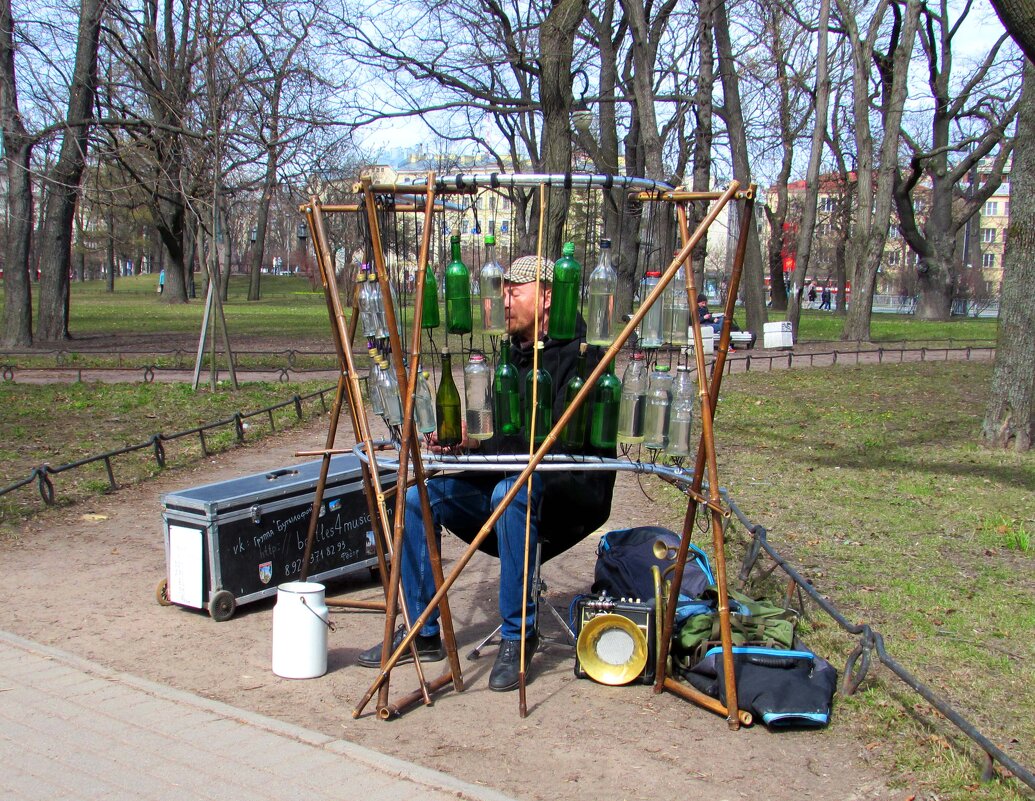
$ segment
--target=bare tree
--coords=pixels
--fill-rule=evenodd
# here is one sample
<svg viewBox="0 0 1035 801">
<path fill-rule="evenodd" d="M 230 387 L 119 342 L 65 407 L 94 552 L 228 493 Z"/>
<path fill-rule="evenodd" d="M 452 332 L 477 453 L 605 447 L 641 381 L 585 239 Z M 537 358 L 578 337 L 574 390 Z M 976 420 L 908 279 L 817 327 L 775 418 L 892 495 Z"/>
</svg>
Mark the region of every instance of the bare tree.
<svg viewBox="0 0 1035 801">
<path fill-rule="evenodd" d="M 903 138 L 912 154 L 908 170 L 898 172 L 895 181 L 895 203 L 903 236 L 917 256 L 917 316 L 922 319 L 948 320 L 957 276 L 959 232 L 997 189 L 1012 151 L 1013 141 L 1007 134 L 1017 112 L 1017 82 L 1003 72 L 1001 49 L 1007 37 L 1005 33 L 991 46 L 982 61 L 964 77 L 960 86 L 954 85 L 953 41 L 970 34 L 966 24 L 973 7 L 967 3 L 954 21 L 948 0 L 923 6 L 923 24 L 919 26 L 919 38 L 927 63 L 928 88 L 934 101 L 928 131 L 912 135 L 903 129 Z M 963 193 L 960 188 L 974 174 L 977 163 L 989 157 L 990 167 L 982 172 L 983 182 Z M 919 220 L 916 211 L 916 200 L 920 192 L 929 202 Z"/>
<path fill-rule="evenodd" d="M 873 293 L 890 223 L 894 180 L 898 163 L 899 132 L 907 93 L 908 70 L 920 11 L 919 0 L 911 0 L 903 7 L 886 0 L 878 0 L 867 20 L 857 18 L 860 11 L 847 0 L 836 0 L 840 23 L 846 32 L 852 53 L 853 83 L 852 116 L 857 157 L 857 200 L 853 230 L 847 242 L 848 271 L 852 282 L 852 296 L 841 338 L 850 341 L 869 340 Z M 878 144 L 871 127 L 870 79 L 872 62 L 878 65 L 879 111 L 884 137 Z M 889 11 L 893 17 L 884 52 L 878 48 Z"/>
</svg>

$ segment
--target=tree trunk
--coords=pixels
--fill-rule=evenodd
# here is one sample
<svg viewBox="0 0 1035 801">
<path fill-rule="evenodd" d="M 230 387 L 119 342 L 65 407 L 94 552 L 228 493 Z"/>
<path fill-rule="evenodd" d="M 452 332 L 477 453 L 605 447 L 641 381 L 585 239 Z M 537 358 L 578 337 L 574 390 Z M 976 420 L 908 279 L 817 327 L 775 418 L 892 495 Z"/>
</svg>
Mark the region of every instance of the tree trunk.
<svg viewBox="0 0 1035 801">
<path fill-rule="evenodd" d="M 727 14 L 724 4 L 720 2 L 715 4 L 715 37 L 719 58 L 719 70 L 724 96 L 724 115 L 728 127 L 734 176 L 746 190 L 752 180 L 748 155 L 746 127 L 743 116 L 736 67 L 732 58 L 732 48 Z M 742 274 L 741 293 L 746 310 L 748 328 L 757 334 L 762 331 L 768 319 L 767 314 L 760 243 L 754 219 L 739 221 L 749 226 L 747 248 Z M 734 206 L 731 205 L 731 230 L 733 230 Z"/>
<path fill-rule="evenodd" d="M 29 266 L 33 221 L 33 199 L 31 179 L 31 157 L 34 143 L 25 130 L 18 105 L 14 55 L 14 22 L 10 0 L 0 0 L 0 121 L 8 188 L 8 228 L 5 252 L 4 305 L 2 344 L 6 347 L 29 347 L 32 343 L 32 306 Z"/>
<path fill-rule="evenodd" d="M 696 192 L 705 192 L 711 190 L 711 153 L 713 142 L 713 130 L 712 126 L 714 81 L 714 58 L 713 21 L 715 0 L 699 0 L 699 24 L 698 43 L 700 63 L 694 104 L 695 126 L 694 136 L 692 189 Z M 691 256 L 696 285 L 701 292 L 705 286 L 705 271 L 707 252 L 707 233 L 694 249 Z M 694 202 L 690 209 L 690 221 L 692 231 L 706 215 L 706 203 Z"/>
<path fill-rule="evenodd" d="M 97 59 L 101 22 L 106 6 L 105 0 L 81 0 L 76 58 L 66 117 L 67 127 L 64 132 L 58 161 L 48 175 L 48 200 L 40 243 L 41 289 L 37 339 L 45 342 L 69 338 L 68 318 L 69 272 L 71 261 L 72 231 L 77 200 L 89 144 L 88 137 L 94 116 L 94 101 L 97 79 Z"/>
<path fill-rule="evenodd" d="M 1002 282 L 996 356 L 990 395 L 981 432 L 982 441 L 993 447 L 1012 447 L 1018 451 L 1030 450 L 1035 422 L 1035 292 L 1031 291 L 1035 283 L 1035 68 L 1029 61 L 1025 67 L 1011 184 L 1011 215 Z"/>
</svg>

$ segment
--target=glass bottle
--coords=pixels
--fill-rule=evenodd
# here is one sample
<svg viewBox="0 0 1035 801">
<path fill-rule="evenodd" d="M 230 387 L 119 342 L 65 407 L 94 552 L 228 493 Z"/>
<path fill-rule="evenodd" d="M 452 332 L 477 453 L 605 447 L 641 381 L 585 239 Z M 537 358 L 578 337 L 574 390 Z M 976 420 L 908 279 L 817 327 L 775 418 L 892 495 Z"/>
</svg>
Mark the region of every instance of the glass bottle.
<svg viewBox="0 0 1035 801">
<path fill-rule="evenodd" d="M 618 422 L 621 399 L 621 383 L 614 372 L 614 361 L 612 360 L 598 382 L 593 392 L 590 421 L 590 442 L 594 448 L 612 449 L 616 447 Z"/>
<path fill-rule="evenodd" d="M 691 456 L 693 423 L 695 409 L 696 385 L 688 366 L 683 365 L 677 368 L 677 372 L 668 429 L 668 444 L 666 450 L 670 456 Z"/>
<path fill-rule="evenodd" d="M 370 368 L 367 379 L 367 390 L 373 412 L 377 415 L 384 414 L 384 404 L 380 384 L 380 373 L 379 356 L 373 340 L 368 340 L 367 344 L 368 348 L 368 354 L 370 358 Z"/>
<path fill-rule="evenodd" d="M 493 376 L 483 354 L 479 352 L 472 352 L 468 363 L 464 371 L 464 378 L 466 405 L 467 436 L 476 440 L 486 440 L 493 436 L 492 389 Z"/>
<path fill-rule="evenodd" d="M 518 370 L 510 362 L 510 342 L 506 338 L 501 344 L 500 360 L 494 376 L 493 385 L 493 394 L 496 429 L 504 436 L 512 436 L 520 433 L 522 425 L 522 411 Z"/>
<path fill-rule="evenodd" d="M 397 378 L 387 359 L 383 358 L 380 363 L 381 373 L 379 378 L 384 408 L 384 415 L 389 425 L 397 426 L 402 424 L 402 409 L 401 396 Z"/>
<path fill-rule="evenodd" d="M 585 442 L 586 428 L 589 419 L 590 403 L 584 402 L 575 414 L 570 418 L 561 435 L 561 442 L 565 446 L 572 449 L 581 449 Z M 588 346 L 584 341 L 580 346 L 575 375 L 571 378 L 565 388 L 565 410 L 570 407 L 575 397 L 585 384 L 586 355 Z"/>
<path fill-rule="evenodd" d="M 482 311 L 482 321 L 485 334 L 494 335 L 504 334 L 505 328 L 505 312 L 503 288 L 503 268 L 496 259 L 495 252 L 495 237 L 491 234 L 485 236 L 486 260 L 479 274 L 479 294 Z"/>
<path fill-rule="evenodd" d="M 436 430 L 436 413 L 435 404 L 428 381 L 429 373 L 424 371 L 418 373 L 414 399 L 414 417 L 417 430 L 422 434 L 427 434 Z"/>
<path fill-rule="evenodd" d="M 357 300 L 360 316 L 360 324 L 363 336 L 368 337 L 376 337 L 377 323 L 372 306 L 372 298 L 370 292 L 370 285 L 367 279 L 367 265 L 362 265 L 357 277 Z"/>
<path fill-rule="evenodd" d="M 376 333 L 373 335 L 379 338 L 385 338 L 389 336 L 386 320 L 385 310 L 383 300 L 378 282 L 375 268 L 371 265 L 367 281 L 367 286 L 370 297 L 370 303 L 372 319 L 376 327 Z"/>
<path fill-rule="evenodd" d="M 447 332 L 451 334 L 466 334 L 472 332 L 471 290 L 469 273 L 461 258 L 460 234 L 452 234 L 451 239 L 451 260 L 445 271 L 445 312 Z"/>
<path fill-rule="evenodd" d="M 668 443 L 668 430 L 672 399 L 672 377 L 666 364 L 657 367 L 651 376 L 648 394 L 644 428 L 644 443 L 649 449 L 664 450 Z"/>
<path fill-rule="evenodd" d="M 422 303 L 422 319 L 421 326 L 428 329 L 435 328 L 440 325 L 438 282 L 433 270 L 429 268 L 425 271 L 424 293 Z"/>
<path fill-rule="evenodd" d="M 642 442 L 644 437 L 644 422 L 647 387 L 647 376 L 644 353 L 635 352 L 623 375 L 621 386 L 621 403 L 618 421 L 617 434 L 618 443 L 635 444 Z"/>
<path fill-rule="evenodd" d="M 553 427 L 553 382 L 550 373 L 541 366 L 542 354 L 540 351 L 539 358 L 540 367 L 536 370 L 531 370 L 526 374 L 525 387 L 525 428 L 531 437 L 534 423 L 534 440 L 537 445 L 545 440 L 546 436 Z M 539 341 L 536 346 L 541 352 L 544 344 Z M 533 390 L 535 395 L 535 402 L 533 405 Z"/>
<path fill-rule="evenodd" d="M 673 279 L 666 288 L 663 297 L 663 333 L 665 341 L 675 346 L 684 346 L 688 345 L 689 307 L 686 285 L 686 274 L 684 265 L 680 265 Z"/>
<path fill-rule="evenodd" d="M 610 346 L 613 338 L 615 294 L 617 287 L 617 274 L 612 265 L 610 239 L 601 239 L 599 260 L 588 281 L 587 342 L 593 345 Z"/>
<path fill-rule="evenodd" d="M 574 258 L 575 246 L 573 242 L 565 242 L 562 249 L 562 257 L 555 262 L 552 284 L 550 310 L 548 325 L 548 334 L 551 338 L 559 340 L 572 340 L 575 336 L 576 324 L 580 292 L 581 266 Z"/>
<path fill-rule="evenodd" d="M 645 348 L 659 348 L 663 343 L 663 334 L 662 330 L 663 316 L 662 301 L 657 301 L 650 307 L 641 321 L 639 329 L 639 346 Z M 640 296 L 641 304 L 646 303 L 648 297 L 657 285 L 661 274 L 656 271 L 648 271 L 641 283 L 640 290 Z"/>
<path fill-rule="evenodd" d="M 451 372 L 451 357 L 448 348 L 443 348 L 441 355 L 442 362 L 441 371 L 441 377 L 436 397 L 436 417 L 438 437 L 438 444 L 447 447 L 458 445 L 462 442 L 461 405 L 460 396 Z"/>
</svg>

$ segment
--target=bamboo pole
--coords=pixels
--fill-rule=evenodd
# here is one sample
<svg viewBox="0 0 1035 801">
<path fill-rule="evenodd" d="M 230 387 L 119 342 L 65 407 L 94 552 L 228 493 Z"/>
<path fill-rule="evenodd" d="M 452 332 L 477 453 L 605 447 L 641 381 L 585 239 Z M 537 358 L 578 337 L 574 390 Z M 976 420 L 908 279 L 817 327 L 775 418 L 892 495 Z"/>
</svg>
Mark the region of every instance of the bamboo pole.
<svg viewBox="0 0 1035 801">
<path fill-rule="evenodd" d="M 416 629 L 427 620 L 433 607 L 438 604 L 488 536 L 499 518 L 536 467 L 550 450 L 565 426 L 591 394 L 599 378 L 627 341 L 652 305 L 659 300 L 681 264 L 688 256 L 721 211 L 736 193 L 740 185 L 734 180 L 699 225 L 688 243 L 684 245 L 663 273 L 658 283 L 631 318 L 627 325 L 608 349 L 601 361 L 593 370 L 582 388 L 548 434 L 527 465 L 456 563 L 452 570 L 411 629 L 390 657 L 354 711 L 353 716 L 357 717 L 387 677 L 388 671 L 397 663 L 405 648 L 411 645 L 416 635 Z"/>
</svg>

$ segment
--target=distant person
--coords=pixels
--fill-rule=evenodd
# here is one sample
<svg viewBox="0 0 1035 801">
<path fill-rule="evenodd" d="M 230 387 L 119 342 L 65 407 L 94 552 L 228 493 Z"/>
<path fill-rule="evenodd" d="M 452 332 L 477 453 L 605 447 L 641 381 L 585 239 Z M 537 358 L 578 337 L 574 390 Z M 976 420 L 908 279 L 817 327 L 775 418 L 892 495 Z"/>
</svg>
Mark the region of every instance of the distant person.
<svg viewBox="0 0 1035 801">
<path fill-rule="evenodd" d="M 697 297 L 697 306 L 698 318 L 701 325 L 711 327 L 714 331 L 716 330 L 717 322 L 714 316 L 710 311 L 708 307 L 708 301 L 707 297 L 704 293 L 700 293 Z"/>
<path fill-rule="evenodd" d="M 158 286 L 157 291 L 160 295 L 164 293 L 165 277 L 165 271 L 164 266 L 160 271 L 158 277 Z"/>
<path fill-rule="evenodd" d="M 832 292 L 829 283 L 822 288 L 820 310 L 831 310 Z"/>
<path fill-rule="evenodd" d="M 817 299 L 817 293 L 816 289 L 815 284 L 811 284 L 809 288 L 807 296 L 810 307 L 814 306 Z"/>
</svg>

